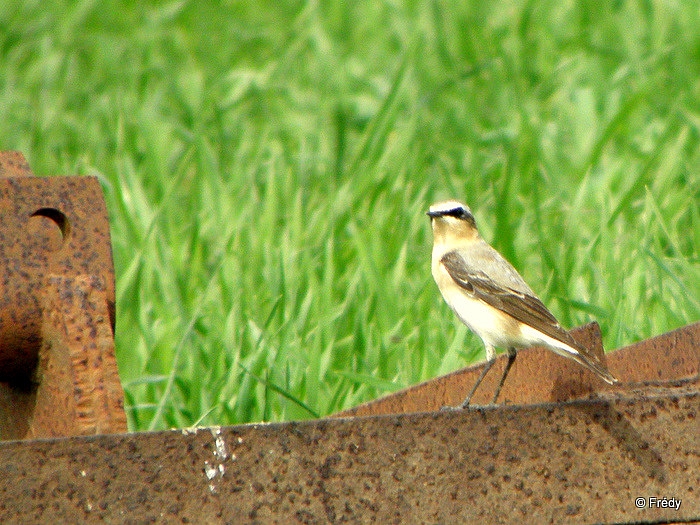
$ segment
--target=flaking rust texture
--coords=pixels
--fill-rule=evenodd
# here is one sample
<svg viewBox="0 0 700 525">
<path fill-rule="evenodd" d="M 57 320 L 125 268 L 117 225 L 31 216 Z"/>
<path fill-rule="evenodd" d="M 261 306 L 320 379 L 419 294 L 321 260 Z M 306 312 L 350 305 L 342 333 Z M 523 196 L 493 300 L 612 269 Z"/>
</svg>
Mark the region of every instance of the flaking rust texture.
<svg viewBox="0 0 700 525">
<path fill-rule="evenodd" d="M 642 399 L 601 399 L 552 404 L 480 408 L 464 411 L 322 420 L 307 422 L 205 429 L 189 432 L 164 432 L 0 444 L 0 521 L 14 523 L 67 522 L 194 523 L 474 523 L 577 523 L 690 521 L 700 519 L 700 454 L 698 443 L 698 415 L 700 399 L 696 386 L 662 389 Z M 649 497 L 674 498 L 682 503 L 678 509 L 649 507 Z M 634 501 L 645 497 L 645 509 Z"/>
<path fill-rule="evenodd" d="M 41 299 L 46 276 L 54 274 L 63 276 L 96 275 L 102 280 L 113 325 L 114 317 L 114 278 L 111 247 L 106 209 L 98 181 L 93 177 L 62 177 L 44 178 L 27 176 L 9 177 L 0 175 L 0 312 L 0 381 L 11 381 L 25 373 L 36 361 L 41 340 Z"/>
<path fill-rule="evenodd" d="M 99 183 L 95 177 L 33 177 L 22 154 L 14 152 L 0 152 L 0 439 L 86 434 L 102 431 L 122 431 L 126 429 L 121 386 L 117 375 L 113 344 L 115 309 L 114 275 L 107 212 Z"/>
</svg>

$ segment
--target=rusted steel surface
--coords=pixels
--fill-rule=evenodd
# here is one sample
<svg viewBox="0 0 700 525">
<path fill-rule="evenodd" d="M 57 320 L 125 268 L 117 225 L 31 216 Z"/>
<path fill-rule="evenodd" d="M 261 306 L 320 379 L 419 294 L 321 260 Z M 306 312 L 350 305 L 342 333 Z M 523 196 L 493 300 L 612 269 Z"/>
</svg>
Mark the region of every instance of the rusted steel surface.
<svg viewBox="0 0 700 525">
<path fill-rule="evenodd" d="M 622 379 L 627 384 L 656 382 L 660 384 L 692 378 L 700 377 L 700 321 L 692 324 L 620 349 L 608 355 L 608 363 L 612 372 Z"/>
<path fill-rule="evenodd" d="M 0 178 L 11 177 L 31 176 L 32 174 L 30 167 L 23 155 L 17 151 L 0 151 Z"/>
<path fill-rule="evenodd" d="M 496 407 L 459 411 L 205 429 L 194 432 L 166 432 L 0 443 L 0 521 L 9 523 L 76 522 L 313 523 L 339 522 L 414 523 L 575 523 L 692 521 L 700 519 L 700 394 L 687 386 L 671 389 L 655 388 L 641 397 L 581 400 L 566 403 Z M 679 502 L 679 508 L 660 508 L 662 498 Z M 638 508 L 637 498 L 643 498 L 644 508 Z"/>
<path fill-rule="evenodd" d="M 114 279 L 108 219 L 99 183 L 94 177 L 56 177 L 52 178 L 23 177 L 19 178 L 0 178 L 0 313 L 0 380 L 8 381 L 27 371 L 36 360 L 40 343 L 40 326 L 41 322 L 40 299 L 46 276 L 51 274 L 64 276 L 95 275 L 103 280 L 112 318 L 114 309 Z"/>
<path fill-rule="evenodd" d="M 120 403 L 106 402 L 100 396 L 106 392 L 122 394 L 116 371 L 113 347 L 115 308 L 114 274 L 107 212 L 99 183 L 95 177 L 65 177 L 43 178 L 33 177 L 23 156 L 15 152 L 0 152 L 0 439 L 55 436 L 63 429 L 73 428 L 70 435 L 100 431 L 125 431 L 124 414 L 99 418 L 85 414 L 73 421 L 62 419 L 70 416 L 69 407 L 104 404 L 102 411 L 119 407 Z M 95 311 L 80 311 L 87 303 L 98 305 Z M 119 423 L 105 425 L 104 420 Z M 98 314 L 100 321 L 89 317 Z M 77 297 L 89 299 L 81 303 Z M 61 405 L 65 410 L 53 411 Z"/>
<path fill-rule="evenodd" d="M 36 387 L 36 403 L 26 437 L 53 437 L 123 432 L 128 429 L 123 404 L 123 393 L 114 356 L 114 344 L 108 306 L 105 300 L 104 286 L 100 279 L 94 276 L 63 277 L 55 276 L 49 278 L 43 305 L 42 342 L 37 375 L 41 380 Z"/>
<path fill-rule="evenodd" d="M 595 393 L 622 391 L 635 388 L 637 382 L 680 380 L 698 376 L 700 372 L 700 322 L 604 355 L 609 369 L 622 382 L 612 387 L 576 363 L 541 347 L 520 350 L 500 395 L 499 402 L 521 404 L 562 401 L 590 396 Z M 485 365 L 481 363 L 408 388 L 337 414 L 341 417 L 419 412 L 437 410 L 443 407 L 459 405 Z M 489 403 L 507 358 L 501 355 L 471 400 L 476 405 Z M 601 356 L 603 352 L 599 326 L 594 322 L 571 331 L 575 339 Z"/>
</svg>

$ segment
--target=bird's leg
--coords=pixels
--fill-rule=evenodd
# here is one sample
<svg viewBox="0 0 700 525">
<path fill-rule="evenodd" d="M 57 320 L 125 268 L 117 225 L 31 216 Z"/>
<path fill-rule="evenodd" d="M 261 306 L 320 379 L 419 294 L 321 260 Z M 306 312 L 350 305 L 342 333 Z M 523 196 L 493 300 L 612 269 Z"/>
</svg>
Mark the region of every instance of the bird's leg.
<svg viewBox="0 0 700 525">
<path fill-rule="evenodd" d="M 515 360 L 517 354 L 515 348 L 511 347 L 507 349 L 508 356 L 508 360 L 501 378 L 495 392 L 492 402 L 492 404 L 496 404 L 497 399 L 500 393 L 502 387 L 508 374 L 511 367 Z"/>
<path fill-rule="evenodd" d="M 460 408 L 466 408 L 470 403 L 471 398 L 485 376 L 492 366 L 495 360 L 487 361 L 487 362 L 482 371 L 480 375 L 470 391 L 466 398 L 460 406 Z"/>
<path fill-rule="evenodd" d="M 496 355 L 495 350 L 492 346 L 486 346 L 486 355 L 487 361 L 480 375 L 467 396 L 463 402 L 459 407 L 463 409 L 469 406 L 471 398 L 478 387 L 492 366 L 495 360 Z"/>
</svg>

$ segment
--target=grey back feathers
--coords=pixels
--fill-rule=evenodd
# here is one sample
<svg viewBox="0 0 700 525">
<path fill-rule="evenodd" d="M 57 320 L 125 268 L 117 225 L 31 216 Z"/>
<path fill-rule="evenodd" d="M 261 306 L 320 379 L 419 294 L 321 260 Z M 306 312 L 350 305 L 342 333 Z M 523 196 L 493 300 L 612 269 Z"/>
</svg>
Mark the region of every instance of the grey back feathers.
<svg viewBox="0 0 700 525">
<path fill-rule="evenodd" d="M 512 265 L 497 251 L 481 238 L 479 240 L 470 245 L 468 250 L 456 250 L 451 253 L 457 253 L 463 262 L 464 268 L 473 273 L 479 271 L 486 275 L 488 275 L 495 285 L 506 288 L 536 297 L 535 293 L 531 289 Z"/>
</svg>

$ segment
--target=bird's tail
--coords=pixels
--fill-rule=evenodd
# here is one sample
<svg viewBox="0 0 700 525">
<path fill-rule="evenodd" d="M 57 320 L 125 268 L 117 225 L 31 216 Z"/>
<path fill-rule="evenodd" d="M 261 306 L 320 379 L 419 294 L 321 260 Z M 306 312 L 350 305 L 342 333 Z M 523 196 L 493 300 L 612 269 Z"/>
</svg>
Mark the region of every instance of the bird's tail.
<svg viewBox="0 0 700 525">
<path fill-rule="evenodd" d="M 620 382 L 617 378 L 612 375 L 602 363 L 593 360 L 584 354 L 579 353 L 569 355 L 579 363 L 587 368 L 596 374 L 602 379 L 611 385 Z"/>
<path fill-rule="evenodd" d="M 617 378 L 612 375 L 604 364 L 598 360 L 598 358 L 588 350 L 576 342 L 573 338 L 569 336 L 567 343 L 560 341 L 556 341 L 556 346 L 550 344 L 551 348 L 561 355 L 572 359 L 590 370 L 611 385 L 620 382 Z"/>
</svg>

